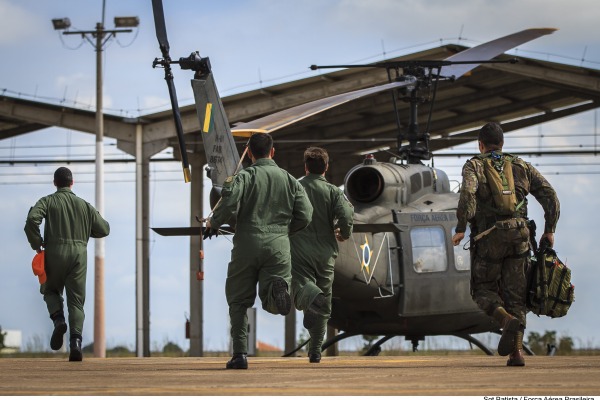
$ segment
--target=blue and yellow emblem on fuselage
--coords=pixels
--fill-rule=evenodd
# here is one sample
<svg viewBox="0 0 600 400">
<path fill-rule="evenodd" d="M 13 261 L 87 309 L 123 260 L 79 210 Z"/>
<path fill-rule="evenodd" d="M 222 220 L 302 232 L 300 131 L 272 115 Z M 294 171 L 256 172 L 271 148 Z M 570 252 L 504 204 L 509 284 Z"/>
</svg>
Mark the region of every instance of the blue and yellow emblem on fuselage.
<svg viewBox="0 0 600 400">
<path fill-rule="evenodd" d="M 366 269 L 367 274 L 370 274 L 370 270 L 369 267 L 372 256 L 373 251 L 370 248 L 368 241 L 367 235 L 365 235 L 365 240 L 364 244 L 360 245 L 361 251 L 362 251 L 361 258 L 362 258 L 361 263 L 361 271 Z"/>
</svg>

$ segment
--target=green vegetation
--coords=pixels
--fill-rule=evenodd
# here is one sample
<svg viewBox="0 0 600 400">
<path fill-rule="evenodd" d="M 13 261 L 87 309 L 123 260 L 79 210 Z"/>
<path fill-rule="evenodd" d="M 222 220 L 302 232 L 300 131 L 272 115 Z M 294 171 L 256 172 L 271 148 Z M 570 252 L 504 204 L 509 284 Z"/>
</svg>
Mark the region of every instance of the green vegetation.
<svg viewBox="0 0 600 400">
<path fill-rule="evenodd" d="M 482 351 L 475 346 L 468 346 L 464 339 L 448 337 L 442 338 L 428 337 L 419 342 L 418 351 L 413 352 L 411 343 L 400 336 L 383 344 L 378 355 L 385 356 L 433 356 L 456 355 L 484 355 Z M 583 346 L 578 340 L 578 348 L 575 348 L 574 339 L 567 335 L 557 335 L 557 331 L 546 331 L 542 334 L 534 331 L 526 331 L 526 339 L 525 344 L 538 356 L 553 355 L 560 356 L 564 355 L 575 356 L 600 356 L 600 349 L 592 343 Z M 34 335 L 27 340 L 22 352 L 0 354 L 0 357 L 38 358 L 52 358 L 63 359 L 68 356 L 68 352 L 53 352 L 48 350 L 48 339 L 39 335 Z M 354 342 L 354 347 L 345 345 L 339 352 L 339 356 L 356 356 L 365 354 L 381 336 L 369 335 L 364 335 L 346 339 Z M 184 357 L 189 356 L 189 352 L 183 350 L 179 344 L 166 338 L 161 342 L 153 342 L 151 357 Z M 136 357 L 135 349 L 125 345 L 118 345 L 107 348 L 105 356 L 111 358 L 120 357 Z M 489 349 L 494 350 L 499 336 L 491 333 L 479 338 Z M 204 350 L 204 356 L 211 357 L 230 357 L 229 350 Z M 281 351 L 269 351 L 263 350 L 257 352 L 257 356 L 264 357 L 278 357 L 282 355 Z M 83 346 L 84 357 L 93 357 L 93 342 Z M 307 330 L 302 330 L 299 335 L 297 341 L 298 346 L 308 340 L 309 336 Z M 0 349 L 5 346 L 4 341 L 6 333 L 0 328 Z M 297 352 L 296 356 L 306 356 L 306 346 Z"/>
<path fill-rule="evenodd" d="M 0 327 L 0 350 L 4 348 L 5 346 L 4 341 L 5 335 L 6 337 L 6 332 L 3 332 L 1 326 Z"/>
<path fill-rule="evenodd" d="M 573 349 L 574 343 L 572 338 L 568 336 L 563 336 L 557 339 L 556 331 L 545 331 L 543 335 L 541 335 L 534 331 L 530 331 L 527 336 L 527 344 L 534 353 L 540 355 L 548 354 L 565 355 L 571 355 L 574 351 Z"/>
</svg>

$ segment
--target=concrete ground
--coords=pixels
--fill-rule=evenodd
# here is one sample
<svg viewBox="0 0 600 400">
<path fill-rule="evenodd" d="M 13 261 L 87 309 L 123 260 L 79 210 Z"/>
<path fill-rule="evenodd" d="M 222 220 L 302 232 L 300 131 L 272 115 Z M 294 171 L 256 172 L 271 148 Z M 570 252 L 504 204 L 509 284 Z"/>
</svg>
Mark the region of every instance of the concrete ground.
<svg viewBox="0 0 600 400">
<path fill-rule="evenodd" d="M 112 358 L 100 359 L 88 358 L 80 363 L 70 363 L 66 359 L 14 358 L 0 358 L 0 395 L 230 395 L 298 395 L 302 396 L 323 395 L 358 396 L 377 395 L 400 396 L 424 395 L 429 396 L 505 396 L 530 395 L 579 396 L 600 396 L 600 356 L 538 356 L 526 358 L 527 367 L 505 367 L 505 357 L 493 356 L 454 355 L 450 356 L 432 356 L 324 357 L 320 364 L 309 364 L 308 358 L 283 358 L 267 357 L 249 358 L 249 370 L 225 370 L 226 357 L 189 358 Z"/>
</svg>

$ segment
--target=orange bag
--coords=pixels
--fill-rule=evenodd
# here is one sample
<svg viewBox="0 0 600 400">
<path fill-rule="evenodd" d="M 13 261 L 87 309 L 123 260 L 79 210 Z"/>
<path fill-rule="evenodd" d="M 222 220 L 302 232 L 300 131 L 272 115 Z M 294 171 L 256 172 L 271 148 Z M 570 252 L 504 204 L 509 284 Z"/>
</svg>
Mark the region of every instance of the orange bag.
<svg viewBox="0 0 600 400">
<path fill-rule="evenodd" d="M 41 252 L 37 253 L 34 257 L 32 261 L 33 274 L 38 277 L 40 284 L 44 284 L 47 279 L 45 271 L 45 251 L 42 250 Z"/>
</svg>

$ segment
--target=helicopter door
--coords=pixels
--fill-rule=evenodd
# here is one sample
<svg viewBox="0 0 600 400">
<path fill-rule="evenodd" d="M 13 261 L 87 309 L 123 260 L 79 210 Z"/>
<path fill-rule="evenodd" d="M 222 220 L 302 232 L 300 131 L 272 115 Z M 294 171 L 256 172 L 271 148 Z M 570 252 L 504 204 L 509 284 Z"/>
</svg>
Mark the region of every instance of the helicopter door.
<svg viewBox="0 0 600 400">
<path fill-rule="evenodd" d="M 403 245 L 403 289 L 400 300 L 399 309 L 399 314 L 403 316 L 413 316 L 451 313 L 476 310 L 470 294 L 470 259 L 465 256 L 465 251 L 461 248 L 456 248 L 452 245 L 451 238 L 457 222 L 455 211 L 449 212 L 413 213 L 397 213 L 399 223 L 409 227 L 400 234 Z"/>
</svg>

